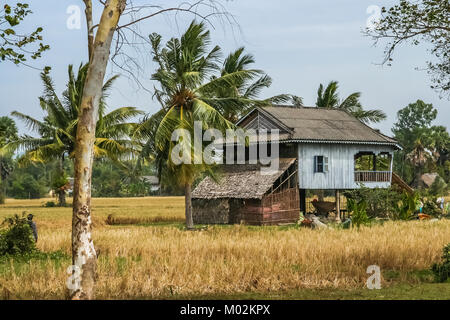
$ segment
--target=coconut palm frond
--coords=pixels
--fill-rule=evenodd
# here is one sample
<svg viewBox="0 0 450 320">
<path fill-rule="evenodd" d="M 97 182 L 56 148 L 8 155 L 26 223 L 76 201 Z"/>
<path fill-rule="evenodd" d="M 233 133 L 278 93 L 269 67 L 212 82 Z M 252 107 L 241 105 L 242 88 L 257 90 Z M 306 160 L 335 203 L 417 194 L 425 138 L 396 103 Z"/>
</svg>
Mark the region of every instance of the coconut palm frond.
<svg viewBox="0 0 450 320">
<path fill-rule="evenodd" d="M 221 87 L 225 86 L 229 86 L 233 87 L 234 84 L 238 82 L 244 81 L 248 79 L 252 78 L 257 75 L 262 71 L 259 70 L 242 70 L 227 74 L 226 74 L 218 78 L 212 79 L 211 81 L 200 86 L 193 91 L 201 93 L 210 92 L 214 92 L 220 90 Z"/>
<path fill-rule="evenodd" d="M 365 123 L 374 122 L 379 122 L 387 118 L 383 111 L 375 109 L 376 110 L 364 110 L 364 109 L 360 102 L 361 92 L 356 92 L 352 93 L 340 102 L 338 93 L 337 91 L 339 87 L 337 81 L 331 81 L 325 89 L 321 83 L 319 86 L 317 99 L 316 106 L 322 108 L 331 108 L 343 110 L 348 112 L 361 121 Z"/>
<path fill-rule="evenodd" d="M 89 64 L 80 64 L 76 76 L 72 65 L 68 65 L 68 82 L 63 93 L 62 105 L 56 94 L 52 79 L 47 75 L 41 75 L 44 86 L 44 93 L 40 100 L 41 107 L 47 113 L 42 122 L 18 112 L 13 112 L 13 115 L 26 122 L 29 127 L 40 134 L 42 138 L 35 138 L 28 136 L 21 137 L 8 146 L 9 149 L 21 149 L 25 152 L 21 163 L 44 162 L 63 158 L 67 154 L 72 158 L 75 148 L 79 111 L 81 107 L 83 91 Z M 114 76 L 107 81 L 103 87 L 102 95 L 99 111 L 99 119 L 96 130 L 96 139 L 95 155 L 99 157 L 106 157 L 117 158 L 124 155 L 135 154 L 138 147 L 135 143 L 129 140 L 129 136 L 135 130 L 136 124 L 127 121 L 144 113 L 132 107 L 119 108 L 105 115 L 105 104 L 104 100 L 107 96 L 110 89 L 117 76 Z"/>
<path fill-rule="evenodd" d="M 348 111 L 351 111 L 352 109 L 360 107 L 361 105 L 359 101 L 361 94 L 360 92 L 356 92 L 351 94 L 341 102 L 337 108 Z"/>
<path fill-rule="evenodd" d="M 244 97 L 253 99 L 258 97 L 263 89 L 270 87 L 272 84 L 272 78 L 267 75 L 264 75 L 256 81 L 248 86 L 245 91 L 243 95 Z"/>
<path fill-rule="evenodd" d="M 354 111 L 350 111 L 352 112 L 350 113 L 362 122 L 367 124 L 372 122 L 373 123 L 377 123 L 387 118 L 386 114 L 381 110 L 363 110 L 362 108 Z"/>
<path fill-rule="evenodd" d="M 48 130 L 52 130 L 52 127 L 51 127 L 47 124 L 32 117 L 17 111 L 12 111 L 11 115 L 23 121 L 29 129 L 36 132 L 40 132 Z"/>
<path fill-rule="evenodd" d="M 229 121 L 223 117 L 221 113 L 211 106 L 205 102 L 200 99 L 194 99 L 193 104 L 193 115 L 194 121 L 200 121 L 203 123 L 203 127 L 207 129 L 212 128 L 224 131 L 227 129 L 235 128 L 234 124 Z"/>
</svg>

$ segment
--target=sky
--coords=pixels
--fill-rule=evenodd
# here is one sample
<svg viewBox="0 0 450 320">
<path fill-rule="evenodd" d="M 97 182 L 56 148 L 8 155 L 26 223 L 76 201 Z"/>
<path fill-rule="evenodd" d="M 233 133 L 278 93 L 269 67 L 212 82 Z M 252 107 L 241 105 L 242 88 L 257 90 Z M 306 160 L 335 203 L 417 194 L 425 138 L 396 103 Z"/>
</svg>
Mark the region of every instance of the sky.
<svg viewBox="0 0 450 320">
<path fill-rule="evenodd" d="M 374 46 L 371 39 L 363 36 L 362 31 L 374 13 L 373 8 L 392 5 L 397 1 L 353 0 L 286 0 L 280 1 L 256 0 L 219 1 L 229 13 L 233 15 L 235 24 L 217 19 L 211 20 L 212 44 L 221 46 L 224 56 L 244 45 L 247 52 L 254 54 L 256 61 L 255 68 L 263 70 L 273 78 L 273 85 L 261 93 L 262 98 L 284 93 L 294 94 L 303 97 L 305 106 L 311 106 L 315 104 L 319 84 L 335 80 L 339 81 L 341 99 L 356 91 L 362 92 L 362 105 L 368 109 L 382 109 L 387 115 L 387 121 L 370 125 L 391 136 L 391 127 L 396 121 L 396 112 L 419 99 L 431 104 L 438 110 L 437 124 L 447 126 L 450 121 L 450 101 L 430 88 L 430 78 L 422 69 L 429 57 L 425 47 L 402 46 L 395 54 L 393 66 L 380 66 L 383 56 L 383 45 Z M 70 63 L 76 66 L 87 61 L 86 35 L 83 2 L 79 0 L 29 0 L 33 13 L 22 27 L 25 31 L 37 26 L 43 26 L 45 42 L 52 47 L 40 60 L 32 62 L 35 67 L 49 65 L 58 93 L 63 93 L 67 79 L 67 67 Z M 38 97 L 43 94 L 39 71 L 22 66 L 18 67 L 9 63 L 0 62 L 0 116 L 9 115 L 14 109 L 42 120 L 43 113 L 39 105 Z M 107 76 L 122 73 L 112 90 L 108 103 L 110 109 L 126 106 L 133 106 L 150 113 L 156 112 L 160 106 L 152 97 L 152 93 L 143 89 L 125 73 L 110 63 Z M 139 25 L 139 34 L 145 37 L 154 32 L 161 34 L 164 41 L 182 34 L 194 17 L 190 14 L 166 14 L 149 19 Z M 150 78 L 156 67 L 151 60 L 149 47 L 139 46 L 139 56 L 133 48 L 125 47 L 124 52 L 139 58 L 141 71 L 135 73 L 144 87 L 151 90 L 154 84 Z M 166 7 L 182 2 L 170 0 L 162 1 L 134 0 L 134 4 L 162 4 Z M 32 134 L 23 124 L 17 120 L 20 133 Z M 97 20 L 101 13 L 100 6 L 95 6 L 94 11 Z M 81 20 L 78 26 L 77 9 L 81 12 Z M 121 22 L 128 22 L 126 16 Z"/>
</svg>

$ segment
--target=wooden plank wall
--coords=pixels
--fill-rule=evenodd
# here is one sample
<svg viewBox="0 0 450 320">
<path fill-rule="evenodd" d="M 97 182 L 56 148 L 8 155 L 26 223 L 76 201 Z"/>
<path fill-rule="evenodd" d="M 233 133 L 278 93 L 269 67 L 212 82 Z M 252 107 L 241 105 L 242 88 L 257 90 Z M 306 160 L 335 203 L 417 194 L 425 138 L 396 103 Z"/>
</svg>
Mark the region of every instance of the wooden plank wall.
<svg viewBox="0 0 450 320">
<path fill-rule="evenodd" d="M 393 156 L 394 147 L 373 145 L 326 144 L 315 144 L 303 143 L 298 145 L 299 187 L 302 189 L 321 189 L 325 190 L 330 189 L 355 189 L 360 186 L 355 182 L 354 168 L 354 156 L 359 152 L 365 151 L 377 154 L 384 152 L 388 152 Z M 314 156 L 325 156 L 329 158 L 329 171 L 326 173 L 314 173 Z M 390 186 L 390 182 L 367 182 L 364 186 L 372 188 L 378 187 L 385 188 Z"/>
</svg>

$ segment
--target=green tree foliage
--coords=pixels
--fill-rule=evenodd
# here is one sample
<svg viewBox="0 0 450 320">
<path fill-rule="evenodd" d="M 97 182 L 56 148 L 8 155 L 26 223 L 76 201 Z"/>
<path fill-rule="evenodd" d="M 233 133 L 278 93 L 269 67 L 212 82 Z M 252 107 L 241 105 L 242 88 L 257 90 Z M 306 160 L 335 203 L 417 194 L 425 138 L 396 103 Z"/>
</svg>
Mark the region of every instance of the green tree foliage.
<svg viewBox="0 0 450 320">
<path fill-rule="evenodd" d="M 3 149 L 7 144 L 17 139 L 18 135 L 18 131 L 14 120 L 8 117 L 4 116 L 0 118 L 0 204 L 3 204 L 5 200 L 6 180 L 11 173 L 13 167 L 13 163 L 11 157 L 11 153 Z"/>
<path fill-rule="evenodd" d="M 32 13 L 27 3 L 17 3 L 13 6 L 5 3 L 0 10 L 0 61 L 9 61 L 15 64 L 24 64 L 30 58 L 34 60 L 40 58 L 43 52 L 47 51 L 50 47 L 42 42 L 43 38 L 42 37 L 43 27 L 38 27 L 33 31 L 25 33 L 17 31 L 19 26 L 25 19 L 28 15 Z M 44 70 L 47 72 L 51 69 L 47 66 Z"/>
<path fill-rule="evenodd" d="M 151 34 L 153 60 L 158 64 L 158 68 L 151 78 L 159 84 L 155 94 L 163 109 L 142 124 L 134 135 L 140 139 L 153 139 L 142 149 L 156 164 L 160 176 L 171 182 L 184 187 L 186 198 L 186 220 L 188 228 L 193 226 L 191 211 L 190 196 L 192 185 L 197 177 L 204 172 L 208 171 L 212 174 L 211 166 L 200 164 L 186 164 L 176 165 L 170 160 L 169 156 L 177 143 L 170 140 L 175 129 L 184 129 L 193 134 L 194 121 L 200 121 L 203 130 L 213 128 L 223 131 L 234 126 L 228 119 L 234 119 L 250 106 L 272 103 L 271 99 L 260 101 L 253 98 L 258 93 L 260 88 L 268 85 L 270 81 L 263 76 L 255 81 L 259 84 L 252 86 L 247 84 L 254 81 L 255 77 L 261 76 L 261 71 L 254 69 L 245 69 L 252 60 L 250 55 L 241 56 L 243 50 L 239 50 L 227 58 L 223 67 L 220 67 L 221 48 L 216 46 L 209 50 L 210 40 L 210 34 L 203 23 L 193 22 L 181 37 L 170 39 L 164 47 L 161 46 L 161 36 L 157 34 Z M 183 151 L 192 156 L 199 156 L 194 153 L 193 146 L 187 139 L 179 142 L 182 146 Z"/>
<path fill-rule="evenodd" d="M 22 150 L 26 152 L 18 159 L 21 166 L 39 162 L 46 163 L 56 160 L 61 161 L 60 175 L 64 175 L 64 162 L 66 158 L 73 159 L 74 154 L 78 119 L 82 95 L 89 65 L 81 65 L 76 76 L 73 71 L 73 67 L 69 66 L 68 70 L 69 80 L 61 100 L 56 93 L 53 82 L 49 75 L 42 72 L 41 76 L 44 86 L 44 95 L 39 98 L 41 108 L 46 113 L 43 122 L 15 110 L 12 115 L 25 122 L 30 129 L 36 132 L 40 136 L 36 137 L 24 135 L 18 139 L 9 143 L 5 148 L 12 150 Z M 95 158 L 109 158 L 117 161 L 122 157 L 128 156 L 135 151 L 134 145 L 129 136 L 135 128 L 135 124 L 126 121 L 143 113 L 133 107 L 125 107 L 114 110 L 106 114 L 106 99 L 117 75 L 108 80 L 103 87 L 103 95 L 100 102 L 99 119 L 97 123 L 95 145 Z M 59 190 L 63 186 L 56 186 Z M 64 197 L 61 193 L 63 203 Z"/>
<path fill-rule="evenodd" d="M 10 197 L 18 199 L 37 199 L 42 197 L 49 191 L 50 177 L 48 174 L 52 170 L 51 165 L 35 164 L 22 168 L 17 165 L 15 161 L 13 172 L 8 179 L 7 190 L 6 194 Z"/>
<path fill-rule="evenodd" d="M 394 207 L 396 214 L 394 218 L 397 219 L 404 220 L 408 220 L 412 218 L 416 210 L 417 204 L 419 197 L 417 193 L 411 194 L 406 193 L 408 192 L 403 191 L 400 201 L 394 203 Z"/>
<path fill-rule="evenodd" d="M 441 283 L 446 282 L 449 278 L 450 280 L 450 243 L 443 248 L 442 262 L 440 263 L 433 264 L 432 268 L 431 269 L 434 274 L 435 278 L 435 281 Z"/>
<path fill-rule="evenodd" d="M 442 213 L 442 210 L 441 210 L 436 202 L 437 198 L 434 196 L 430 196 L 432 197 L 428 197 L 425 202 L 423 208 L 423 213 L 433 216 L 438 217 L 440 217 Z"/>
<path fill-rule="evenodd" d="M 24 174 L 19 176 L 13 181 L 9 192 L 14 198 L 19 199 L 38 199 L 42 197 L 45 193 L 46 189 L 30 174 Z"/>
<path fill-rule="evenodd" d="M 150 167 L 146 166 L 136 170 L 134 161 L 128 161 L 119 163 L 106 159 L 97 160 L 93 169 L 92 194 L 95 197 L 131 197 L 148 196 L 152 194 L 149 183 L 142 178 L 145 175 L 153 175 L 154 173 Z"/>
<path fill-rule="evenodd" d="M 379 218 L 385 218 L 394 219 L 396 215 L 394 207 L 399 202 L 401 198 L 401 194 L 397 191 L 391 188 L 368 188 L 362 185 L 359 189 L 345 191 L 344 195 L 349 199 L 353 199 L 357 202 L 364 200 L 367 204 L 366 210 L 367 214 L 370 219 Z"/>
<path fill-rule="evenodd" d="M 1 148 L 10 142 L 15 140 L 17 137 L 18 132 L 17 127 L 13 119 L 10 118 L 5 116 L 1 116 L 3 117 L 0 117 L 0 148 Z"/>
<path fill-rule="evenodd" d="M 385 218 L 395 220 L 407 220 L 411 219 L 416 211 L 419 200 L 419 193 L 409 194 L 398 190 L 394 188 L 376 188 L 374 189 L 361 186 L 361 188 L 349 191 L 344 193 L 348 200 L 349 211 L 352 211 L 355 205 L 364 201 L 364 209 L 369 219 L 380 218 Z M 425 210 L 424 213 L 428 213 Z"/>
<path fill-rule="evenodd" d="M 236 78 L 230 81 L 227 86 L 218 87 L 216 91 L 216 98 L 228 99 L 233 98 L 239 98 L 242 105 L 240 109 L 226 110 L 223 108 L 217 108 L 224 116 L 228 120 L 234 123 L 251 109 L 254 105 L 251 99 L 257 99 L 261 93 L 262 90 L 271 86 L 272 82 L 272 78 L 258 69 L 256 74 L 249 74 L 249 76 L 244 78 Z M 250 66 L 255 63 L 255 59 L 253 55 L 244 53 L 245 49 L 246 48 L 242 47 L 228 55 L 223 64 L 220 74 L 221 77 L 241 71 L 250 70 Z M 279 95 L 267 99 L 268 102 L 273 103 L 284 102 L 289 98 L 288 95 Z M 213 79 L 217 78 L 213 75 Z"/>
<path fill-rule="evenodd" d="M 396 152 L 394 159 L 394 171 L 398 173 L 404 180 L 411 184 L 421 187 L 419 182 L 421 173 L 432 172 L 437 172 L 442 176 L 447 184 L 450 178 L 450 173 L 448 163 L 450 159 L 450 137 L 447 129 L 443 126 L 436 126 L 432 124 L 438 115 L 437 110 L 433 108 L 432 104 L 427 104 L 421 100 L 417 101 L 400 110 L 397 114 L 398 121 L 394 124 L 392 131 L 395 137 L 403 147 L 403 150 Z"/>
<path fill-rule="evenodd" d="M 6 255 L 20 255 L 31 254 L 37 251 L 35 244 L 35 241 L 33 235 L 32 230 L 25 217 L 24 218 L 25 212 L 20 218 L 17 214 L 10 218 L 5 219 L 1 226 L 6 226 L 5 230 L 0 230 L 0 257 Z"/>
<path fill-rule="evenodd" d="M 420 180 L 425 166 L 428 162 L 433 160 L 431 153 L 425 147 L 421 140 L 417 139 L 414 143 L 412 150 L 406 155 L 406 159 L 413 165 L 416 177 L 415 178 L 415 183 L 416 187 L 420 187 Z"/>
<path fill-rule="evenodd" d="M 448 185 L 444 180 L 444 179 L 438 176 L 429 188 L 428 193 L 430 196 L 435 197 L 441 196 L 447 194 L 448 190 Z"/>
<path fill-rule="evenodd" d="M 366 200 L 362 199 L 358 201 L 354 199 L 350 198 L 349 198 L 347 203 L 348 207 L 348 210 L 351 215 L 352 225 L 356 226 L 358 229 L 361 225 L 365 225 L 369 223 L 369 218 L 367 214 L 367 204 Z"/>
<path fill-rule="evenodd" d="M 324 84 L 320 84 L 317 97 L 316 106 L 320 108 L 334 108 L 346 111 L 348 112 L 364 123 L 375 122 L 379 122 L 387 118 L 383 111 L 379 110 L 365 110 L 359 101 L 361 94 L 360 92 L 356 92 L 349 95 L 349 96 L 342 100 L 339 98 L 338 89 L 338 81 L 331 81 L 325 89 L 323 85 Z"/>
<path fill-rule="evenodd" d="M 376 43 L 382 40 L 386 40 L 385 57 L 383 63 L 392 63 L 394 52 L 399 45 L 406 44 L 416 45 L 423 44 L 427 45 L 433 58 L 427 62 L 428 71 L 431 77 L 433 83 L 432 88 L 447 94 L 450 88 L 450 39 L 449 35 L 450 29 L 450 6 L 448 1 L 444 0 L 426 0 L 414 1 L 400 0 L 398 4 L 390 8 L 382 7 L 382 17 L 375 28 L 366 30 L 366 34 L 372 37 Z"/>
</svg>

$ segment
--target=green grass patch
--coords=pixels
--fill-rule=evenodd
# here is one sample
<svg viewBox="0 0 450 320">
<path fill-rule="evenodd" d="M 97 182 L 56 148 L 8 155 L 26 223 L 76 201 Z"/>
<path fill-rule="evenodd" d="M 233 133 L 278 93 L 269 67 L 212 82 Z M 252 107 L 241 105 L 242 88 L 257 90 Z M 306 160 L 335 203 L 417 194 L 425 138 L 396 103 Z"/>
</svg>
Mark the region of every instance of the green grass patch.
<svg viewBox="0 0 450 320">
<path fill-rule="evenodd" d="M 0 257 L 0 275 L 8 275 L 13 273 L 16 275 L 21 275 L 29 272 L 31 265 L 38 265 L 41 269 L 46 269 L 50 263 L 57 270 L 70 263 L 71 257 L 61 251 L 57 251 L 48 253 L 37 251 L 29 254 L 19 255 L 5 255 Z"/>
<path fill-rule="evenodd" d="M 199 296 L 173 296 L 167 297 L 168 299 L 217 300 L 311 300 L 450 300 L 450 283 L 421 283 L 423 284 L 413 285 L 401 284 L 392 286 L 378 290 L 360 289 L 354 289 L 348 290 L 328 288 L 329 289 L 309 289 L 280 292 L 265 293 L 253 292 L 234 294 L 201 295 Z"/>
</svg>

